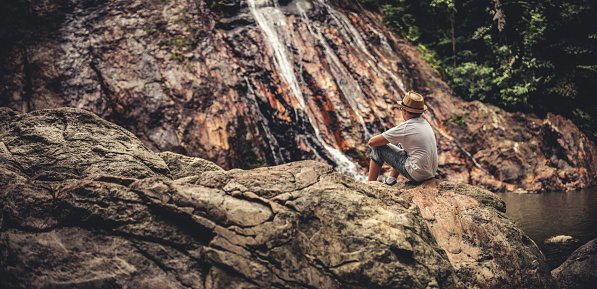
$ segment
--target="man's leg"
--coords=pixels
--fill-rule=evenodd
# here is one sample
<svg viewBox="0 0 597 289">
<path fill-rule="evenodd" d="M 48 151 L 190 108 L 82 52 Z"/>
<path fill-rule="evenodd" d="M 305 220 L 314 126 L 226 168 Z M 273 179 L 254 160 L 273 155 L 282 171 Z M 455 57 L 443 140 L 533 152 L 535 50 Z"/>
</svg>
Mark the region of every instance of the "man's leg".
<svg viewBox="0 0 597 289">
<path fill-rule="evenodd" d="M 394 154 L 401 151 L 401 148 L 391 144 L 388 144 L 383 146 L 377 147 L 373 147 L 370 156 L 371 160 L 370 161 L 368 181 L 377 181 L 384 163 L 393 164 L 391 162 L 394 158 Z M 390 174 L 392 177 L 397 177 L 399 173 L 396 169 L 392 168 Z"/>
<path fill-rule="evenodd" d="M 392 167 L 390 172 L 390 176 L 394 178 L 397 178 L 399 174 L 399 173 L 396 169 Z"/>
<path fill-rule="evenodd" d="M 398 146 L 391 144 L 386 145 L 372 148 L 371 156 L 370 169 L 369 180 L 376 180 L 381 170 L 381 166 L 385 163 L 389 164 L 391 168 L 390 175 L 391 177 L 396 178 L 400 173 L 408 179 L 412 180 L 405 167 L 405 163 L 407 158 L 407 154 L 402 148 L 400 144 Z M 374 174 L 372 177 L 372 170 Z"/>
<path fill-rule="evenodd" d="M 377 181 L 378 178 L 381 170 L 382 166 L 379 165 L 372 160 L 370 160 L 370 164 L 369 171 L 368 181 Z"/>
<path fill-rule="evenodd" d="M 392 186 L 396 184 L 399 173 L 395 168 L 391 167 L 390 174 L 383 182 L 385 184 Z"/>
</svg>

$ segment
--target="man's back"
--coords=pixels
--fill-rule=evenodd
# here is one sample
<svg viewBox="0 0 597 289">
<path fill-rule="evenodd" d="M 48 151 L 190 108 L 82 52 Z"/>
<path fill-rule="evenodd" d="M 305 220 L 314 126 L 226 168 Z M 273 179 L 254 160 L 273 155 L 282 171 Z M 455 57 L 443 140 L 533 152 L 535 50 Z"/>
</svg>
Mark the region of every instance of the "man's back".
<svg viewBox="0 0 597 289">
<path fill-rule="evenodd" d="M 409 174 L 417 181 L 421 181 L 435 177 L 438 166 L 438 158 L 436 141 L 434 133 L 431 127 L 427 121 L 420 117 L 416 117 L 410 119 L 387 131 L 382 134 L 389 142 L 395 144 L 400 143 L 407 153 L 408 157 L 405 166 Z"/>
</svg>

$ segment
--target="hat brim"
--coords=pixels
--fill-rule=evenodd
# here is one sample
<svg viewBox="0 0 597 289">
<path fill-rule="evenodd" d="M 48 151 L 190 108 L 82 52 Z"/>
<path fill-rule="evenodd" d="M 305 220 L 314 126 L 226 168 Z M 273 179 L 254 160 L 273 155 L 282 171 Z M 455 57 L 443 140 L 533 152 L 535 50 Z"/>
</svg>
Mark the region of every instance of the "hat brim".
<svg viewBox="0 0 597 289">
<path fill-rule="evenodd" d="M 418 113 L 422 113 L 426 111 L 427 110 L 427 106 L 425 104 L 423 109 L 418 109 L 409 107 L 404 105 L 402 101 L 401 101 L 397 104 L 404 110 L 409 111 L 407 112 Z"/>
</svg>

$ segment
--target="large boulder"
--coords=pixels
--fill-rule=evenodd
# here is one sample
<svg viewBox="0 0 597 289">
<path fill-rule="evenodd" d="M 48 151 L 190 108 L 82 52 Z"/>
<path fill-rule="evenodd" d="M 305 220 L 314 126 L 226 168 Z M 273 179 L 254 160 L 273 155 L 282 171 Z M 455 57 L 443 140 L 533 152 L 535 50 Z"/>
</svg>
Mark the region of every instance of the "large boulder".
<svg viewBox="0 0 597 289">
<path fill-rule="evenodd" d="M 190 157 L 183 155 L 171 152 L 163 152 L 156 154 L 159 156 L 165 161 L 169 168 L 172 174 L 172 179 L 177 179 L 189 176 L 198 174 L 202 172 L 209 171 L 223 171 L 223 169 L 212 162 L 199 158 Z"/>
<path fill-rule="evenodd" d="M 250 170 L 223 170 L 209 162 L 172 153 L 153 154 L 128 132 L 83 110 L 73 109 L 45 110 L 23 115 L 2 108 L 0 117 L 0 288 L 394 288 L 549 288 L 552 280 L 543 257 L 534 244 L 503 215 L 504 203 L 487 191 L 466 185 L 432 180 L 420 185 L 405 184 L 393 189 L 377 183 L 362 183 L 335 172 L 327 165 L 312 160 Z"/>
<path fill-rule="evenodd" d="M 51 110 L 41 110 L 26 114 L 17 114 L 5 107 L 0 107 L 0 115 L 1 143 L 9 149 L 3 151 L 4 156 L 3 160 L 19 167 L 18 172 L 34 180 L 47 181 L 64 181 L 81 179 L 94 174 L 111 174 L 125 177 L 140 178 L 156 176 L 169 176 L 169 170 L 164 160 L 150 150 L 134 135 L 120 126 L 102 119 L 96 115 L 83 110 L 68 108 L 63 108 Z"/>
<path fill-rule="evenodd" d="M 471 185 L 444 181 L 431 180 L 420 185 L 416 185 L 400 182 L 396 185 L 403 195 L 420 209 L 421 214 L 441 248 L 444 249 L 460 280 L 464 283 L 466 288 L 550 288 L 552 283 L 548 266 L 543 255 L 534 242 L 527 236 L 505 215 L 506 205 L 500 198 L 486 190 Z"/>
<path fill-rule="evenodd" d="M 573 254 L 561 265 L 552 271 L 552 274 L 559 288 L 564 289 L 584 289 L 597 288 L 597 239 L 594 239 L 573 252 Z"/>
<path fill-rule="evenodd" d="M 159 177 L 169 178 L 170 174 L 167 164 L 161 158 L 151 151 L 131 133 L 120 127 L 84 110 L 66 108 L 51 110 L 41 110 L 26 114 L 19 114 L 7 108 L 0 107 L 0 182 L 3 214 L 0 229 L 13 226 L 35 230 L 46 230 L 59 224 L 52 212 L 56 203 L 56 193 L 65 185 L 93 175 L 110 175 L 131 178 Z"/>
</svg>

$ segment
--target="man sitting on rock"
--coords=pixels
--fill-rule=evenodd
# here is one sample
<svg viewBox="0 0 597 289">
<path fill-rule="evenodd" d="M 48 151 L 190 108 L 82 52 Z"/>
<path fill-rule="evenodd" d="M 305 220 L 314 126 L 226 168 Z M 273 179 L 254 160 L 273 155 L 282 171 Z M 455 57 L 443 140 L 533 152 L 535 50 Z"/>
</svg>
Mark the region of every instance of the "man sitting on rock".
<svg viewBox="0 0 597 289">
<path fill-rule="evenodd" d="M 368 181 L 376 181 L 379 176 L 383 163 L 389 164 L 392 168 L 389 177 L 383 182 L 391 186 L 395 184 L 399 173 L 411 181 L 420 182 L 433 178 L 438 168 L 438 156 L 435 135 L 429 123 L 421 117 L 422 113 L 426 111 L 427 107 L 424 102 L 424 97 L 411 91 L 407 93 L 399 104 L 402 115 L 405 121 L 385 132 L 371 138 L 368 143 L 372 149 Z"/>
</svg>

